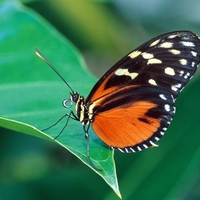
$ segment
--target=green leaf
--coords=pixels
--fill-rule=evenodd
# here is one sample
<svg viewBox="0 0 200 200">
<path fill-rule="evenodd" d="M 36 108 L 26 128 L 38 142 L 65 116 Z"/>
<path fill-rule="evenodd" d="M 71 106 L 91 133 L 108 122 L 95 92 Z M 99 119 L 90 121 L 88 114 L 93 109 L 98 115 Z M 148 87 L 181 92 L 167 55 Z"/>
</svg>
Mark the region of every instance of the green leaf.
<svg viewBox="0 0 200 200">
<path fill-rule="evenodd" d="M 54 140 L 66 122 L 66 119 L 61 121 L 58 125 L 49 130 L 44 133 L 40 131 L 54 123 L 65 114 L 71 112 L 61 105 L 63 99 L 69 98 L 70 90 L 48 66 L 35 55 L 35 48 L 38 48 L 44 54 L 63 76 L 75 91 L 80 91 L 82 95 L 86 96 L 90 91 L 96 80 L 86 71 L 84 62 L 77 49 L 71 43 L 49 24 L 37 14 L 16 2 L 0 3 L 0 49 L 0 94 L 1 98 L 0 109 L 0 126 L 5 128 L 48 140 L 62 146 L 71 152 L 103 178 L 120 198 L 120 194 L 117 179 L 113 151 L 109 150 L 104 144 L 94 133 L 90 128 L 90 156 L 94 165 L 103 171 L 97 171 L 92 168 L 86 156 L 86 141 L 84 137 L 84 132 L 80 123 L 71 119 L 64 133 Z"/>
</svg>

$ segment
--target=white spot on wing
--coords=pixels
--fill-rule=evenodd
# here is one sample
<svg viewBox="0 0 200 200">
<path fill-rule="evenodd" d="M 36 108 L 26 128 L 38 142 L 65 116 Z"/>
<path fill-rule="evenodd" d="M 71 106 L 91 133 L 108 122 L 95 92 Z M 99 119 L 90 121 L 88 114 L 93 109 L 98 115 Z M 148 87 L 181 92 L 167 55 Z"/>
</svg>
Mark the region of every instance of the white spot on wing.
<svg viewBox="0 0 200 200">
<path fill-rule="evenodd" d="M 133 51 L 133 52 L 129 54 L 129 56 L 132 60 L 133 59 L 139 56 L 142 52 L 138 51 Z"/>
<path fill-rule="evenodd" d="M 171 49 L 168 51 L 175 55 L 178 55 L 182 52 L 180 50 L 172 49 Z"/>
<path fill-rule="evenodd" d="M 169 42 L 165 42 L 161 44 L 160 43 L 159 47 L 164 48 L 172 48 L 173 47 L 173 43 Z"/>
<path fill-rule="evenodd" d="M 164 132 L 160 131 L 160 133 L 163 137 L 164 133 Z"/>
<path fill-rule="evenodd" d="M 143 145 L 145 149 L 149 147 L 145 144 L 143 144 Z"/>
<path fill-rule="evenodd" d="M 161 60 L 154 58 L 150 59 L 149 59 L 147 63 L 147 65 L 152 64 L 161 64 L 163 62 Z"/>
<path fill-rule="evenodd" d="M 173 86 L 172 84 L 171 89 L 176 92 L 178 89 L 174 84 Z"/>
<path fill-rule="evenodd" d="M 161 99 L 166 100 L 167 100 L 167 99 L 164 94 L 161 94 L 159 95 Z"/>
<path fill-rule="evenodd" d="M 130 149 L 133 153 L 134 152 L 136 151 L 134 149 L 130 147 Z"/>
<path fill-rule="evenodd" d="M 131 73 L 127 70 L 129 69 L 125 69 L 119 68 L 115 73 L 115 75 L 120 76 L 125 76 L 123 75 L 128 76 L 132 79 L 132 80 L 138 76 L 138 73 L 134 72 Z"/>
<path fill-rule="evenodd" d="M 170 110 L 170 106 L 167 104 L 166 103 L 164 107 L 167 112 L 171 111 Z"/>
<path fill-rule="evenodd" d="M 150 44 L 150 47 L 152 47 L 156 45 L 160 42 L 160 39 L 157 40 Z"/>
<path fill-rule="evenodd" d="M 197 56 L 197 52 L 191 51 L 191 53 L 195 58 Z"/>
<path fill-rule="evenodd" d="M 121 148 L 117 148 L 120 152 L 124 153 L 124 152 Z"/>
<path fill-rule="evenodd" d="M 180 72 L 179 70 L 180 76 L 183 76 L 184 72 L 182 69 Z"/>
<path fill-rule="evenodd" d="M 188 71 L 184 76 L 185 80 L 186 78 L 187 80 L 190 75 L 190 73 Z"/>
<path fill-rule="evenodd" d="M 155 56 L 153 54 L 147 53 L 143 52 L 145 53 L 142 53 L 142 55 L 144 59 L 151 59 Z"/>
<path fill-rule="evenodd" d="M 172 87 L 170 88 L 174 91 L 176 91 L 182 87 L 183 86 L 179 83 L 175 85 L 170 86 Z"/>
<path fill-rule="evenodd" d="M 157 147 L 159 146 L 153 142 L 151 140 L 149 141 L 152 146 Z"/>
<path fill-rule="evenodd" d="M 168 129 L 165 127 L 163 127 L 163 131 L 166 131 Z"/>
<path fill-rule="evenodd" d="M 137 145 L 138 151 L 139 151 L 143 150 L 138 146 Z"/>
<path fill-rule="evenodd" d="M 178 36 L 175 34 L 173 35 L 168 36 L 169 39 L 172 39 Z"/>
<path fill-rule="evenodd" d="M 193 47 L 196 45 L 192 42 L 186 41 L 181 41 L 181 42 L 184 46 Z"/>
<path fill-rule="evenodd" d="M 170 67 L 166 67 L 164 71 L 166 75 L 167 74 L 171 76 L 174 76 L 175 74 L 175 73 L 174 69 Z"/>
<path fill-rule="evenodd" d="M 157 86 L 157 82 L 156 84 L 155 80 L 151 79 L 149 79 L 148 82 L 149 83 L 152 85 Z"/>
<path fill-rule="evenodd" d="M 179 60 L 180 64 L 185 65 L 187 65 L 187 60 L 185 59 L 181 59 Z"/>
<path fill-rule="evenodd" d="M 126 147 L 125 150 L 128 154 L 129 152 L 127 148 Z"/>
<path fill-rule="evenodd" d="M 174 85 L 178 88 L 181 88 L 182 85 L 179 83 L 176 85 Z"/>
<path fill-rule="evenodd" d="M 195 67 L 195 62 L 192 62 L 191 66 L 194 67 Z"/>
</svg>

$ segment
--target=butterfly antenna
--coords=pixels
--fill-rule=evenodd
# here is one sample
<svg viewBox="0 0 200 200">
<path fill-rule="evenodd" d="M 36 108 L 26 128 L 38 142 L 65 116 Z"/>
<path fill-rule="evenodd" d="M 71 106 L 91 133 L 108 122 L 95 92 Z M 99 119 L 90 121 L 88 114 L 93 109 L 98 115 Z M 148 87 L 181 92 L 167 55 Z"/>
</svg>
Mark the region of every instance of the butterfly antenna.
<svg viewBox="0 0 200 200">
<path fill-rule="evenodd" d="M 52 68 L 55 72 L 64 82 L 72 92 L 73 93 L 75 92 L 73 90 L 67 82 L 56 69 L 45 57 L 36 47 L 36 55 L 40 58 Z"/>
</svg>

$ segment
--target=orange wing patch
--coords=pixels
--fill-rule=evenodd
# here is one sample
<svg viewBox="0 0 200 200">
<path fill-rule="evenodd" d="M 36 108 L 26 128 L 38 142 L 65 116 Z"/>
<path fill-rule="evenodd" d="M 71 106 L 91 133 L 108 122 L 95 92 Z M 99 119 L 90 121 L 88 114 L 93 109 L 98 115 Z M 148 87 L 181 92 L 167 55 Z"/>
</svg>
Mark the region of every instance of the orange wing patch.
<svg viewBox="0 0 200 200">
<path fill-rule="evenodd" d="M 136 145 L 144 141 L 149 139 L 158 129 L 160 125 L 161 118 L 156 119 L 145 115 L 146 112 L 150 109 L 157 107 L 157 105 L 151 102 L 145 101 L 140 101 L 130 107 L 124 108 L 117 108 L 95 115 L 95 118 L 92 124 L 92 127 L 95 133 L 109 146 L 120 148 Z"/>
<path fill-rule="evenodd" d="M 91 98 L 90 99 L 91 102 L 97 101 L 98 99 L 104 97 L 104 96 L 110 94 L 108 93 L 112 92 L 118 88 L 117 86 L 108 88 L 105 89 L 105 83 L 113 76 L 112 72 L 109 76 L 108 74 L 108 78 L 107 76 L 106 78 L 98 87 L 94 92 Z M 87 100 L 87 99 L 90 97 L 87 97 L 86 102 Z"/>
</svg>

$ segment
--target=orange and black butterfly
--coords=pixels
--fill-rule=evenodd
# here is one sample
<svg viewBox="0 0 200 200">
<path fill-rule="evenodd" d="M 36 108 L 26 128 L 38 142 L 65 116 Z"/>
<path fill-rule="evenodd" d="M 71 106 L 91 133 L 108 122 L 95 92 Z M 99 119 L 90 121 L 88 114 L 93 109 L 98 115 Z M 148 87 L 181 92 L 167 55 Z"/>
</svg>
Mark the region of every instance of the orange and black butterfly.
<svg viewBox="0 0 200 200">
<path fill-rule="evenodd" d="M 150 40 L 128 54 L 107 71 L 94 86 L 86 99 L 78 93 L 73 91 L 66 81 L 61 76 L 41 54 L 37 49 L 36 53 L 52 67 L 68 86 L 71 90 L 70 99 L 64 100 L 63 105 L 68 108 L 75 103 L 75 113 L 72 111 L 64 116 L 57 122 L 50 127 L 56 125 L 63 117 L 68 116 L 67 123 L 70 118 L 81 122 L 86 137 L 89 142 L 89 138 L 88 130 L 91 125 L 98 137 L 112 149 L 118 150 L 126 153 L 140 151 L 152 146 L 157 146 L 156 143 L 164 134 L 173 118 L 175 111 L 175 101 L 181 91 L 192 77 L 196 71 L 197 67 L 200 62 L 200 40 L 197 35 L 189 31 L 178 31 L 167 33 Z M 87 144 L 87 155 L 90 161 L 89 152 L 89 143 Z"/>
</svg>

